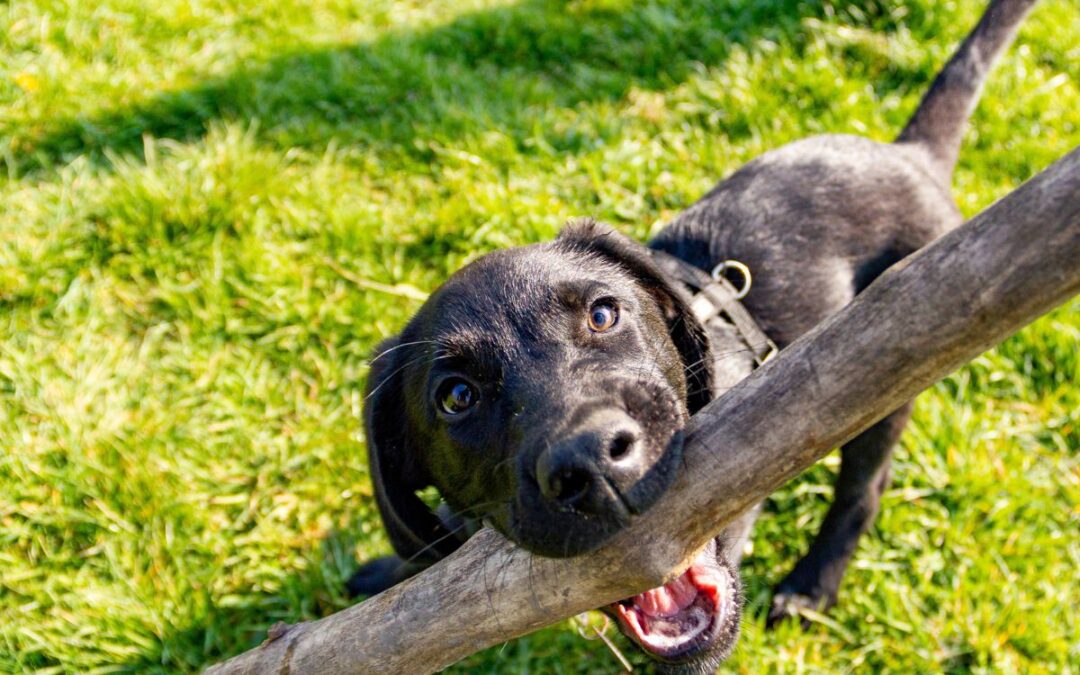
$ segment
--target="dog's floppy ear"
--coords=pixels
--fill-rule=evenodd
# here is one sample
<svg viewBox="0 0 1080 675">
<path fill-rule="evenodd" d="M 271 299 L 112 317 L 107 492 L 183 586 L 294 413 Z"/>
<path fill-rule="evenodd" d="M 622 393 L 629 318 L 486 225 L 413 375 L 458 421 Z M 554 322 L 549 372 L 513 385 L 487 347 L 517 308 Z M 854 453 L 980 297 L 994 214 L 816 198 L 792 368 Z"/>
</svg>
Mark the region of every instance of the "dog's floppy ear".
<svg viewBox="0 0 1080 675">
<path fill-rule="evenodd" d="M 415 446 L 410 442 L 400 366 L 401 355 L 399 338 L 391 338 L 380 344 L 372 361 L 365 394 L 364 416 L 370 474 L 379 510 L 393 548 L 401 558 L 411 562 L 432 563 L 453 552 L 462 543 L 446 527 L 440 518 L 417 496 L 416 491 L 432 484 L 417 459 Z"/>
<path fill-rule="evenodd" d="M 582 219 L 569 222 L 559 235 L 558 241 L 576 250 L 592 252 L 619 265 L 631 273 L 656 300 L 664 314 L 671 338 L 681 357 L 687 382 L 689 414 L 695 413 L 711 401 L 714 376 L 713 361 L 707 332 L 691 311 L 686 294 L 664 275 L 645 246 L 620 233 L 610 226 L 591 219 Z"/>
</svg>

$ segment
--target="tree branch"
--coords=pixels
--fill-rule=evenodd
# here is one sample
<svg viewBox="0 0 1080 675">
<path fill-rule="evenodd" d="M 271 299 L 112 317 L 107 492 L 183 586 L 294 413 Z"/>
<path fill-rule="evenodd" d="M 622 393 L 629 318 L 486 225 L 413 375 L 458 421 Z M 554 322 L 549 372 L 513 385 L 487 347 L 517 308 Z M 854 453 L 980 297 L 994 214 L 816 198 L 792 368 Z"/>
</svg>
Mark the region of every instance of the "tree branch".
<svg viewBox="0 0 1080 675">
<path fill-rule="evenodd" d="M 838 445 L 858 434 L 951 371 L 1080 291 L 1080 149 L 1074 151 L 964 225 L 890 269 L 842 311 L 810 332 L 691 420 L 686 431 L 685 470 L 658 504 L 602 549 L 570 560 L 533 557 L 492 531 L 483 529 L 451 557 L 372 599 L 320 620 L 274 629 L 264 645 L 210 669 L 214 675 L 241 673 L 414 673 L 435 671 L 483 648 L 659 585 L 683 570 L 691 555 L 734 518 Z"/>
</svg>

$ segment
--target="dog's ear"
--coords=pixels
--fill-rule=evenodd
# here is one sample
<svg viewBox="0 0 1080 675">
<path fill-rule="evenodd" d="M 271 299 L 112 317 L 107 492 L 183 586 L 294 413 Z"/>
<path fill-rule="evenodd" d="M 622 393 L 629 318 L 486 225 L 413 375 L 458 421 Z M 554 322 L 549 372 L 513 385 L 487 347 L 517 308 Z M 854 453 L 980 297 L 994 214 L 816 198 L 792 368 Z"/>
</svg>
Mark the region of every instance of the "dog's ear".
<svg viewBox="0 0 1080 675">
<path fill-rule="evenodd" d="M 691 311 L 685 292 L 666 277 L 653 260 L 649 250 L 643 245 L 620 233 L 610 226 L 591 219 L 572 220 L 561 232 L 557 241 L 575 250 L 591 252 L 617 264 L 630 272 L 655 299 L 663 312 L 671 338 L 681 357 L 687 382 L 687 405 L 691 415 L 711 401 L 714 372 L 710 344 L 706 330 Z"/>
<path fill-rule="evenodd" d="M 418 460 L 415 444 L 411 442 L 400 365 L 402 357 L 399 338 L 391 338 L 380 344 L 372 361 L 365 394 L 364 416 L 370 474 L 379 510 L 393 548 L 406 561 L 430 564 L 453 552 L 462 543 L 446 527 L 440 518 L 417 496 L 416 491 L 428 487 L 431 482 Z"/>
</svg>

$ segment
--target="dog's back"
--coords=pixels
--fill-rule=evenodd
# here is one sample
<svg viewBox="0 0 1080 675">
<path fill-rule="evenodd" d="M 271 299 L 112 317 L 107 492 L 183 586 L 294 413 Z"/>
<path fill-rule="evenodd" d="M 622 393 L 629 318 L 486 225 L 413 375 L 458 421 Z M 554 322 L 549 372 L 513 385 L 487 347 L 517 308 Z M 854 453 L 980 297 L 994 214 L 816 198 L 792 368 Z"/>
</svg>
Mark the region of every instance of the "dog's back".
<svg viewBox="0 0 1080 675">
<path fill-rule="evenodd" d="M 885 144 L 850 135 L 826 135 L 795 142 L 750 161 L 682 214 L 649 244 L 708 270 L 725 259 L 737 259 L 753 269 L 755 283 L 744 303 L 777 344 L 785 345 L 840 308 L 892 264 L 959 224 L 962 219 L 949 190 L 964 128 L 995 58 L 1006 48 L 1035 0 L 995 0 L 934 82 L 896 142 Z"/>
</svg>

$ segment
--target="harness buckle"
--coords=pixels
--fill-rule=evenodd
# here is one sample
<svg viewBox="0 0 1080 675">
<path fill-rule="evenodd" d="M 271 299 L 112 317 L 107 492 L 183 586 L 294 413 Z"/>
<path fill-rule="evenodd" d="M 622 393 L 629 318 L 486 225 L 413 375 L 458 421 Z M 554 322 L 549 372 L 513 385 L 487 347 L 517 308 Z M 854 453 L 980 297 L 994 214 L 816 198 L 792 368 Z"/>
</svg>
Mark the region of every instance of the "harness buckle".
<svg viewBox="0 0 1080 675">
<path fill-rule="evenodd" d="M 743 277 L 743 285 L 736 290 L 735 299 L 740 300 L 744 298 L 750 291 L 752 284 L 752 276 L 750 270 L 747 265 L 737 260 L 725 260 L 716 265 L 711 272 L 710 275 L 713 280 L 719 282 L 722 277 L 724 272 L 729 269 L 734 269 Z"/>
<path fill-rule="evenodd" d="M 766 341 L 767 351 L 761 356 L 755 356 L 755 359 L 759 367 L 771 360 L 779 351 L 779 349 L 775 343 L 770 339 L 766 338 L 767 342 Z"/>
</svg>

